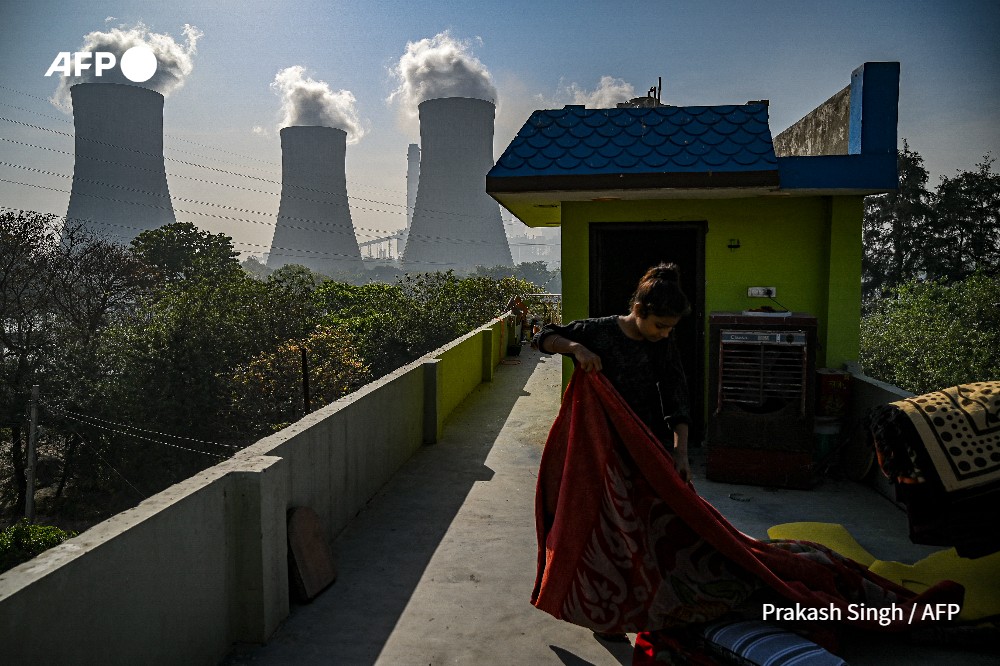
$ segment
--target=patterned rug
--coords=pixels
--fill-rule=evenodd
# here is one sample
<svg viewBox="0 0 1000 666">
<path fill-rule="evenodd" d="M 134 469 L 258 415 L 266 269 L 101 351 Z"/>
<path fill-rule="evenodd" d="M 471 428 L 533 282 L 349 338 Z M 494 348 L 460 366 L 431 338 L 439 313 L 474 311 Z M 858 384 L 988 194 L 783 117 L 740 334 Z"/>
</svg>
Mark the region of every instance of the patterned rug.
<svg viewBox="0 0 1000 666">
<path fill-rule="evenodd" d="M 950 492 L 1000 481 L 1000 382 L 981 382 L 960 385 L 891 403 L 901 409 L 911 420 L 916 429 L 946 491 Z"/>
</svg>

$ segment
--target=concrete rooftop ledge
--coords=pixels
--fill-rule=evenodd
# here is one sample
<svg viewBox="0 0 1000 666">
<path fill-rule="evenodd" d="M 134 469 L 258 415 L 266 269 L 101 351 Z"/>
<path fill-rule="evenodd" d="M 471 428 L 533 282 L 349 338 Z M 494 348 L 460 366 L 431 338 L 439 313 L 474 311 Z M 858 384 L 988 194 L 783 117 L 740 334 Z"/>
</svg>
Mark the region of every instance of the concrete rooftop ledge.
<svg viewBox="0 0 1000 666">
<path fill-rule="evenodd" d="M 333 542 L 339 570 L 338 581 L 309 605 L 293 606 L 290 616 L 264 646 L 239 646 L 223 663 L 229 666 L 248 664 L 629 664 L 631 646 L 597 642 L 588 630 L 555 619 L 529 605 L 536 563 L 533 503 L 539 460 L 548 431 L 560 407 L 561 360 L 525 349 L 517 359 L 509 358 L 498 367 L 493 382 L 481 385 L 452 413 L 437 444 L 419 450 Z M 692 454 L 696 488 L 738 528 L 754 537 L 765 538 L 768 526 L 793 521 L 841 522 L 875 557 L 911 563 L 936 550 L 908 542 L 906 514 L 871 488 L 850 481 L 826 479 L 814 490 L 786 490 L 706 481 L 699 449 Z M 908 645 L 887 639 L 876 644 L 849 646 L 845 657 L 850 664 L 996 664 L 993 656 Z"/>
</svg>

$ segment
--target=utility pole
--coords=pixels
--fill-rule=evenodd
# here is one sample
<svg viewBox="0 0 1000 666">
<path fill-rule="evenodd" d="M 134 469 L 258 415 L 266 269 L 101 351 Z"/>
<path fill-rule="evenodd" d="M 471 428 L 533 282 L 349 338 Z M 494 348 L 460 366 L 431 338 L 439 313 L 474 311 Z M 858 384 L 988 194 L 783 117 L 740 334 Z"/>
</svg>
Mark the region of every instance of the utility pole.
<svg viewBox="0 0 1000 666">
<path fill-rule="evenodd" d="M 34 496 L 35 484 L 36 451 L 37 435 L 37 422 L 39 391 L 39 385 L 32 385 L 30 404 L 30 419 L 27 456 L 27 485 L 25 511 L 25 517 L 29 523 L 33 523 L 35 516 Z"/>
</svg>

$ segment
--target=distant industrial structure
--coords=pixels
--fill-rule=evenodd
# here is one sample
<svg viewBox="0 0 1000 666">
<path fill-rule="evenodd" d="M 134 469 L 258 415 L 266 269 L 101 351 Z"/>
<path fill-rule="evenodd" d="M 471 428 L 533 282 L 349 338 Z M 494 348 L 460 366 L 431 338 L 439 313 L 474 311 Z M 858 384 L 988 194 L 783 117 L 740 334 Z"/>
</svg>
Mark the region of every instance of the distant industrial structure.
<svg viewBox="0 0 1000 666">
<path fill-rule="evenodd" d="M 75 159 L 72 185 L 66 218 L 81 222 L 86 229 L 126 245 L 141 232 L 176 222 L 166 178 L 163 153 L 163 95 L 147 88 L 116 83 L 81 83 L 71 87 L 75 134 Z"/>
<path fill-rule="evenodd" d="M 410 143 L 408 147 L 407 158 L 406 190 L 407 198 L 407 217 L 406 228 L 399 235 L 398 254 L 402 256 L 413 220 L 413 215 L 416 204 L 420 173 L 420 157 L 421 153 L 419 145 Z"/>
<path fill-rule="evenodd" d="M 455 270 L 460 273 L 470 272 L 477 266 L 512 265 L 511 253 L 502 223 L 499 206 L 485 192 L 485 177 L 493 163 L 492 145 L 494 130 L 495 107 L 492 102 L 473 98 L 449 97 L 423 101 L 418 107 L 420 123 L 419 179 L 408 236 L 402 258 L 402 269 L 411 272 Z"/>
<path fill-rule="evenodd" d="M 267 267 L 273 269 L 289 264 L 298 264 L 324 275 L 355 274 L 363 270 L 360 250 L 352 222 L 347 193 L 345 166 L 347 133 L 342 129 L 319 126 L 292 126 L 280 130 L 282 157 L 282 186 L 277 220 Z"/>
<path fill-rule="evenodd" d="M 407 146 L 407 228 L 359 244 L 352 221 L 346 185 L 346 130 L 323 126 L 292 126 L 281 129 L 282 181 L 276 224 L 266 263 L 270 270 L 295 263 L 327 276 L 358 275 L 368 265 L 395 265 L 409 272 L 455 271 L 464 275 L 479 266 L 513 266 L 511 249 L 498 205 L 485 191 L 485 176 L 493 164 L 494 103 L 476 98 L 450 97 L 427 100 L 419 105 L 421 143 Z M 81 221 L 86 228 L 126 245 L 140 233 L 176 222 L 166 177 L 163 150 L 163 95 L 145 87 L 108 83 L 82 83 L 71 87 L 75 129 L 75 166 L 67 217 Z M 526 237 L 518 257 L 540 256 L 545 252 Z"/>
</svg>

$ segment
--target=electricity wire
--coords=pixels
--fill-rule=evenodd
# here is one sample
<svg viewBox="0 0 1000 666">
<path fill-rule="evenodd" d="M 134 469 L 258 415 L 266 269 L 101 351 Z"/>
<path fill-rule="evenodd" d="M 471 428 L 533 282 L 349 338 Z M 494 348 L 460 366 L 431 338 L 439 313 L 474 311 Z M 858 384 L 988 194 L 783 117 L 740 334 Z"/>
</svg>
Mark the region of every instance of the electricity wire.
<svg viewBox="0 0 1000 666">
<path fill-rule="evenodd" d="M 235 152 L 198 142 L 165 132 L 164 137 L 169 139 L 187 143 L 232 156 L 265 164 L 269 167 L 268 171 L 272 173 L 280 173 L 280 166 L 273 161 Z M 5 86 L 0 85 L 0 90 L 4 90 L 21 95 L 56 106 L 68 114 L 72 114 L 72 108 L 58 103 L 51 99 L 44 98 Z M 67 124 L 72 124 L 74 122 L 64 117 L 50 116 L 35 110 L 0 102 L 0 106 L 4 106 Z M 394 194 L 405 195 L 405 193 L 399 190 L 366 184 L 348 179 L 347 182 L 362 187 L 389 192 Z M 204 159 L 216 159 L 210 157 Z M 241 162 L 238 166 L 244 166 Z"/>
<path fill-rule="evenodd" d="M 158 431 L 141 428 L 127 424 L 67 410 L 43 402 L 48 408 L 64 414 L 100 422 L 129 429 L 169 438 L 222 447 L 235 450 L 238 450 L 243 447 L 224 444 L 212 441 L 169 434 Z"/>
<path fill-rule="evenodd" d="M 364 238 L 382 238 L 385 231 L 355 227 L 349 229 L 321 220 L 284 215 L 279 215 L 280 222 L 268 222 L 196 211 L 177 209 L 171 206 L 170 210 L 220 219 L 233 222 L 242 222 L 267 226 L 280 226 L 284 229 L 292 229 L 354 236 Z M 178 196 L 164 195 L 136 188 L 78 177 L 10 162 L 0 161 L 0 165 L 35 173 L 69 179 L 79 182 L 97 185 L 110 189 L 140 194 L 150 197 L 217 208 L 235 212 L 266 216 L 270 214 L 259 211 Z M 487 244 L 491 241 L 472 239 L 466 239 L 411 233 L 408 237 L 437 241 L 466 244 Z M 91 193 L 76 191 L 78 195 L 138 206 L 144 206 L 167 211 L 167 207 L 139 201 L 131 201 L 113 198 Z M 283 220 L 290 220 L 309 223 L 316 226 L 304 227 L 285 224 Z M 379 236 L 355 232 L 360 229 L 379 232 Z M 28 186 L 33 184 L 1 179 L 6 182 Z M 69 194 L 74 192 L 55 188 L 44 188 Z M 306 200 L 318 203 L 328 203 L 314 200 Z"/>
<path fill-rule="evenodd" d="M 90 427 L 115 433 L 126 436 L 127 438 L 140 440 L 211 457 L 225 460 L 227 456 L 178 445 L 137 434 L 124 430 L 99 424 L 88 419 L 90 417 L 71 416 L 64 410 L 48 406 L 49 409 L 58 414 L 62 414 L 65 418 Z M 125 426 L 125 428 L 130 428 L 130 426 Z"/>
<path fill-rule="evenodd" d="M 357 238 L 367 238 L 381 240 L 390 240 L 399 236 L 403 230 L 392 232 L 387 230 L 353 226 L 350 230 L 324 220 L 285 215 L 279 215 L 280 223 L 213 214 L 205 212 L 181 210 L 180 212 L 234 222 L 241 222 L 266 226 L 315 232 L 353 235 Z M 25 171 L 88 183 L 111 189 L 141 194 L 151 197 L 164 198 L 162 194 L 91 179 L 87 179 L 11 162 L 1 161 L 2 165 Z M 272 217 L 272 213 L 265 212 L 179 196 L 169 196 L 169 200 L 223 209 L 235 212 Z M 455 237 L 408 233 L 408 238 L 456 244 L 486 244 L 491 241 Z M 75 194 L 138 206 L 143 206 L 165 210 L 166 206 L 159 206 L 146 202 L 122 200 L 79 191 Z M 3 182 L 71 194 L 71 191 L 1 178 Z M 0 136 L 0 140 L 62 153 L 69 155 L 67 152 L 11 140 Z M 330 205 L 329 201 L 286 196 L 282 198 Z M 179 175 L 179 177 L 214 185 L 227 186 L 232 185 Z M 518 246 L 555 246 L 555 243 L 513 243 Z M 397 212 L 372 209 L 361 206 L 353 206 L 354 209 L 394 214 Z M 279 197 L 277 193 L 233 186 L 241 189 Z M 286 220 L 309 223 L 308 227 L 289 225 Z M 474 216 L 464 216 L 468 219 Z M 131 165 L 122 165 L 137 168 Z"/>
<path fill-rule="evenodd" d="M 252 179 L 282 187 L 282 199 L 317 201 L 288 194 L 288 189 L 297 189 L 306 192 L 317 192 L 328 196 L 352 199 L 383 206 L 387 206 L 417 211 L 461 216 L 465 219 L 476 217 L 450 211 L 436 211 L 376 200 L 349 196 L 317 189 L 291 186 L 284 186 L 279 182 L 241 173 L 166 157 L 162 155 L 153 155 L 105 142 L 83 138 L 83 140 L 117 149 L 163 159 L 194 167 L 207 169 L 234 176 Z M 342 229 L 319 228 L 315 225 L 329 225 L 328 222 L 288 216 L 281 216 L 281 227 L 294 229 L 332 233 L 352 234 L 357 238 L 367 238 L 380 241 L 398 240 L 404 230 L 391 231 L 359 227 L 350 230 Z M 243 213 L 270 217 L 270 213 L 181 197 L 169 197 L 173 200 Z M 217 186 L 228 187 L 279 197 L 279 193 L 199 178 L 171 172 L 170 176 Z M 491 241 L 410 233 L 409 238 L 422 241 L 470 244 L 487 243 Z M 230 222 L 242 222 L 267 226 L 278 226 L 278 224 L 224 215 L 217 215 L 205 212 L 181 210 L 182 213 L 218 219 Z M 53 133 L 70 138 L 79 139 L 75 135 L 17 120 L 0 116 L 2 120 L 29 128 Z M 305 252 L 306 255 L 299 254 L 291 255 L 275 253 L 279 256 L 296 257 L 301 258 L 319 255 L 356 257 L 352 255 L 345 255 L 341 253 L 326 253 L 320 251 L 270 247 L 273 249 L 282 249 L 298 253 Z M 5 162 L 5 166 L 62 178 L 73 178 L 68 175 L 9 162 Z M 70 152 L 19 141 L 1 136 L 1 140 L 28 147 L 73 156 Z M 129 188 L 87 179 L 83 181 L 106 187 L 135 192 L 150 196 L 158 196 L 153 193 L 136 188 Z M 263 162 L 254 158 L 185 139 L 174 137 L 179 140 L 222 152 Z M 0 180 L 8 183 L 66 193 L 65 190 L 5 179 Z M 124 201 L 87 193 L 81 193 L 90 196 L 132 205 L 143 205 L 163 209 L 167 207 L 156 206 L 148 203 Z M 354 204 L 355 209 L 388 214 L 403 214 L 403 211 L 371 208 Z M 138 166 L 88 156 L 89 159 L 122 166 L 132 169 L 151 171 Z M 70 123 L 67 119 L 58 118 L 5 103 L 6 106 L 63 122 Z M 532 246 L 541 247 L 558 245 L 554 243 L 512 243 L 508 240 L 510 247 Z M 286 219 L 309 222 L 313 227 L 298 227 L 284 223 Z M 0 85 L 0 89 L 11 91 L 40 101 L 51 102 L 38 97 Z M 244 246 L 263 248 L 262 245 L 238 241 L 233 242 Z M 454 265 L 457 262 L 424 262 L 429 264 Z M 113 225 L 142 231 L 144 229 L 119 225 Z M 89 221 L 106 225 L 110 224 L 97 221 Z M 327 200 L 319 203 L 331 203 Z"/>
<path fill-rule="evenodd" d="M 141 491 L 112 465 L 104 459 L 97 448 L 89 444 L 76 428 L 70 425 L 69 428 L 79 439 L 80 443 L 95 454 L 99 460 L 116 474 L 144 500 L 149 498 Z"/>
<path fill-rule="evenodd" d="M 205 165 L 128 148 L 120 145 L 76 135 L 1 116 L 0 120 L 10 123 L 71 138 L 129 153 L 154 159 L 212 171 L 223 174 L 254 180 L 281 187 L 286 187 L 279 181 Z M 457 212 L 415 207 L 345 194 L 338 192 L 299 186 L 290 186 L 295 189 L 307 192 L 313 192 L 331 197 L 338 197 L 381 206 L 389 206 L 412 210 L 415 214 L 419 211 L 423 214 L 448 215 L 458 216 L 464 219 L 489 219 Z M 358 206 L 358 209 L 391 214 L 404 214 L 403 211 L 388 211 Z M 131 168 L 138 168 L 130 164 L 97 158 L 92 159 Z"/>
</svg>

